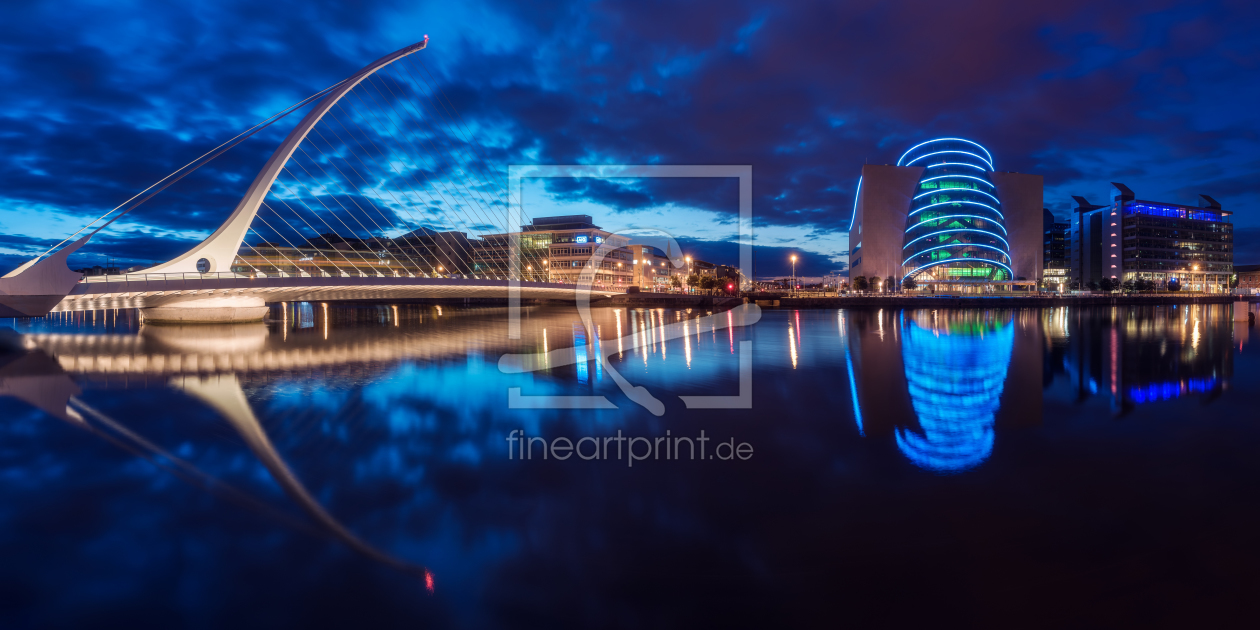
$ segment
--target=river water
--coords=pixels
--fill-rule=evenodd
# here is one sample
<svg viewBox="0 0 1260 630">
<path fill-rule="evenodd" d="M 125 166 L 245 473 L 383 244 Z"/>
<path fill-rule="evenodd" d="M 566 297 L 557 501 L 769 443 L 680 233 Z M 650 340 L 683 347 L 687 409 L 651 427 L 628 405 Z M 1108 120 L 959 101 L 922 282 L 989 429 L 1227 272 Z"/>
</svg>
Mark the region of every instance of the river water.
<svg viewBox="0 0 1260 630">
<path fill-rule="evenodd" d="M 1260 505 L 1256 504 L 1260 336 L 1223 306 L 974 310 L 592 309 L 588 325 L 573 308 L 525 307 L 516 340 L 507 309 L 406 305 L 342 306 L 290 302 L 268 324 L 196 327 L 143 326 L 133 311 L 111 311 L 2 322 L 0 368 L 0 627 L 462 627 L 819 627 L 927 624 L 1021 627 L 1212 624 L 1247 610 L 1258 580 Z"/>
</svg>

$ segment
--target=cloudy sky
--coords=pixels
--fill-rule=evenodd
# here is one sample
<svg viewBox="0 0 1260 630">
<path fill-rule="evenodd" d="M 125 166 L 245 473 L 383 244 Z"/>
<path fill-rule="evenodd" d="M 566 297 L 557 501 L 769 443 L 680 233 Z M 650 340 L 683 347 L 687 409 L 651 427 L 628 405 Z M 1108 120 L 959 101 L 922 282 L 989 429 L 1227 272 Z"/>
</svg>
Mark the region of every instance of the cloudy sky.
<svg viewBox="0 0 1260 630">
<path fill-rule="evenodd" d="M 1145 199 L 1190 203 L 1206 192 L 1237 212 L 1239 262 L 1260 262 L 1260 4 L 1253 2 L 1090 1 L 822 2 L 392 2 L 17 2 L 0 6 L 0 271 L 6 271 L 210 148 L 385 54 L 430 35 L 423 62 L 460 116 L 490 173 L 504 173 L 508 164 L 748 164 L 753 166 L 758 276 L 786 273 L 788 252 L 800 252 L 803 276 L 840 268 L 857 175 L 863 163 L 892 163 L 911 144 L 938 135 L 960 135 L 986 144 L 1000 169 L 1045 175 L 1045 206 L 1066 217 L 1073 193 L 1104 201 L 1111 180 L 1126 183 Z M 523 195 L 529 215 L 588 213 L 606 228 L 655 227 L 671 231 L 701 258 L 735 263 L 734 222 L 738 192 L 733 180 L 652 183 L 647 181 L 533 181 Z M 113 225 L 72 261 L 90 264 L 114 257 L 130 263 L 165 260 L 195 243 L 225 218 L 296 118 L 291 117 L 232 150 Z"/>
</svg>

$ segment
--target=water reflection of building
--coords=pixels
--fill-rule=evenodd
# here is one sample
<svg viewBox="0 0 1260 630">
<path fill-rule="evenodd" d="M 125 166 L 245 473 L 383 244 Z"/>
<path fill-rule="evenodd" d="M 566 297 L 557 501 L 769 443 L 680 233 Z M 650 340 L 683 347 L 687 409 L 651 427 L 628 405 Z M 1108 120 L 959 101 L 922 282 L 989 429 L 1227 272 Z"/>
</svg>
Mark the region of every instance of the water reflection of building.
<svg viewBox="0 0 1260 630">
<path fill-rule="evenodd" d="M 903 327 L 902 352 L 911 402 L 919 421 L 919 432 L 898 426 L 896 437 L 899 448 L 920 467 L 946 471 L 969 469 L 987 459 L 992 450 L 994 439 L 993 424 L 1005 383 L 1013 344 L 1013 326 L 1009 317 L 995 318 L 988 311 L 943 318 L 925 316 L 921 311 Z"/>
<path fill-rule="evenodd" d="M 1047 367 L 1070 387 L 1077 401 L 1084 401 L 1094 396 L 1107 396 L 1117 413 L 1129 412 L 1133 406 L 1192 395 L 1204 395 L 1206 400 L 1228 387 L 1233 369 L 1232 346 L 1234 334 L 1230 305 L 1164 305 L 1142 307 L 1094 309 L 1046 309 L 1043 314 L 1047 336 Z M 1046 381 L 1049 387 L 1056 379 L 1052 376 Z"/>
<path fill-rule="evenodd" d="M 979 465 L 993 453 L 996 426 L 1035 425 L 1041 421 L 1041 328 L 1034 311 L 977 311 L 927 310 L 901 312 L 883 311 L 845 313 L 855 411 L 864 436 L 893 436 L 901 452 L 919 467 L 940 472 L 962 471 Z"/>
</svg>

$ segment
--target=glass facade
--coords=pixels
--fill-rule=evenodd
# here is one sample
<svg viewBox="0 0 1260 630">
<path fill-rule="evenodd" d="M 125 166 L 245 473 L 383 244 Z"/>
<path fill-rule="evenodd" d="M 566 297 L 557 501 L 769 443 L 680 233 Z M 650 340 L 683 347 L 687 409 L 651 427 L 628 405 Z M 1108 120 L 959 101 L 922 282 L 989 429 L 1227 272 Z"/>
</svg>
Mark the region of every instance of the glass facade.
<svg viewBox="0 0 1260 630">
<path fill-rule="evenodd" d="M 993 168 L 991 155 L 981 145 L 964 139 L 942 138 L 915 145 L 898 160 L 898 166 L 921 166 L 925 168 L 912 199 L 905 229 L 902 270 L 903 278 L 912 277 L 919 283 L 993 283 L 1013 280 L 1007 231 L 996 189 L 988 175 Z"/>
<path fill-rule="evenodd" d="M 1218 209 L 1193 207 L 1136 200 L 1116 202 L 1122 207 L 1122 226 L 1123 280 L 1149 280 L 1164 284 L 1175 277 L 1186 289 L 1200 291 L 1221 291 L 1226 289 L 1233 271 L 1233 227 L 1227 212 Z"/>
</svg>

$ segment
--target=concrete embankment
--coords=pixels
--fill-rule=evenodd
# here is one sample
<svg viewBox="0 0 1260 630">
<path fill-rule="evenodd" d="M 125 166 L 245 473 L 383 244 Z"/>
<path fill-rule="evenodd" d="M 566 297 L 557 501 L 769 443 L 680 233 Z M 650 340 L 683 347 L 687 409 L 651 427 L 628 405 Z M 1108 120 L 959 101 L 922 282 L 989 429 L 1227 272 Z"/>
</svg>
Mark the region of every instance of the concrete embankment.
<svg viewBox="0 0 1260 630">
<path fill-rule="evenodd" d="M 737 297 L 658 293 L 639 293 L 618 295 L 592 303 L 592 306 L 636 308 L 691 308 L 724 309 L 734 308 L 744 303 L 743 298 Z"/>
<path fill-rule="evenodd" d="M 1239 300 L 1240 296 L 1218 295 L 1172 295 L 1165 294 L 1157 296 L 1098 295 L 1050 297 L 1028 296 L 959 296 L 939 297 L 917 296 L 866 296 L 777 298 L 779 308 L 1014 308 L 1042 308 L 1068 306 L 1087 307 L 1122 306 L 1141 306 L 1211 304 L 1230 304 Z M 1254 303 L 1258 300 L 1253 296 L 1246 296 L 1246 300 Z M 767 305 L 763 298 L 759 303 Z"/>
</svg>

